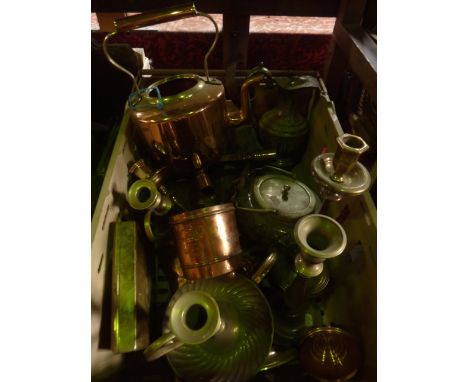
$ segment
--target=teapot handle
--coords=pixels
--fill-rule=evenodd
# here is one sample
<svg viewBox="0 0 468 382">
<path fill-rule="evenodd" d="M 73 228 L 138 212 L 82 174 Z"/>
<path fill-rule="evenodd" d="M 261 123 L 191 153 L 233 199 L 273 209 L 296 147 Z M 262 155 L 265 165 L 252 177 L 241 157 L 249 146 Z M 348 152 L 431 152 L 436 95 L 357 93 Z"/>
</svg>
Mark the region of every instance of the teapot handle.
<svg viewBox="0 0 468 382">
<path fill-rule="evenodd" d="M 144 355 L 147 361 L 152 361 L 157 359 L 161 357 L 178 348 L 183 345 L 183 342 L 177 340 L 173 333 L 168 333 L 163 335 L 148 346 L 144 351 Z"/>
<path fill-rule="evenodd" d="M 145 214 L 144 219 L 144 230 L 147 237 L 151 242 L 154 242 L 155 240 L 155 236 L 153 230 L 151 219 L 152 213 L 153 215 L 153 210 L 149 209 Z"/>
<path fill-rule="evenodd" d="M 260 283 L 263 279 L 269 272 L 272 268 L 276 262 L 278 258 L 278 254 L 276 251 L 272 251 L 263 262 L 257 270 L 251 277 L 251 278 L 256 284 L 260 284 Z"/>
<path fill-rule="evenodd" d="M 207 18 L 214 24 L 216 32 L 214 40 L 204 58 L 204 63 L 205 73 L 208 82 L 210 81 L 209 77 L 207 60 L 214 48 L 218 40 L 219 34 L 219 30 L 215 21 L 210 15 L 198 11 L 193 3 L 190 3 L 167 8 L 162 10 L 145 12 L 140 14 L 117 19 L 114 20 L 114 31 L 107 34 L 103 41 L 103 50 L 106 57 L 111 64 L 131 77 L 133 81 L 136 90 L 139 91 L 138 85 L 134 75 L 111 58 L 107 48 L 107 43 L 110 38 L 118 33 L 146 26 L 154 25 L 196 16 L 202 16 Z"/>
<path fill-rule="evenodd" d="M 163 335 L 146 348 L 144 352 L 144 357 L 149 361 L 154 360 L 172 351 L 185 344 L 191 345 L 195 345 L 203 343 L 210 339 L 224 327 L 224 323 L 221 318 L 219 307 L 215 299 L 208 293 L 198 290 L 192 290 L 178 295 L 178 297 L 169 304 L 168 321 L 170 332 Z M 192 329 L 187 323 L 188 312 L 194 305 L 198 305 L 205 310 L 207 317 L 203 326 L 198 329 Z"/>
</svg>

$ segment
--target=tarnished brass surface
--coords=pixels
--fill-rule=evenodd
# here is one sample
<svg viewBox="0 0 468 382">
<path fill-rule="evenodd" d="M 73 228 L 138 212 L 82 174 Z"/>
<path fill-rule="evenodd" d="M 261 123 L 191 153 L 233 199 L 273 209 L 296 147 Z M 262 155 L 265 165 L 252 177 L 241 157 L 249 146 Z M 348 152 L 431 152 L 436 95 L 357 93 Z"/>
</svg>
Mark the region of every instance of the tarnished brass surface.
<svg viewBox="0 0 468 382">
<path fill-rule="evenodd" d="M 299 358 L 302 366 L 309 374 L 321 381 L 346 381 L 351 379 L 356 374 L 360 367 L 362 362 L 362 353 L 358 342 L 356 338 L 345 330 L 334 327 L 320 327 L 312 330 L 308 332 L 300 348 Z"/>
<path fill-rule="evenodd" d="M 188 283 L 177 290 L 168 305 L 163 330 L 163 335 L 155 345 L 151 344 L 144 356 L 152 360 L 163 352 L 167 353 L 167 360 L 177 376 L 185 381 L 216 381 L 221 382 L 250 380 L 264 363 L 271 349 L 273 338 L 273 317 L 267 300 L 255 283 L 241 275 L 230 274 L 215 278 Z M 183 342 L 184 345 L 171 349 L 178 342 Z"/>
<path fill-rule="evenodd" d="M 150 279 L 147 269 L 146 261 L 143 249 L 139 246 L 135 221 L 126 222 L 117 222 L 115 226 L 114 245 L 112 271 L 112 318 L 111 347 L 113 352 L 120 353 L 135 351 L 145 348 L 149 342 L 149 320 L 150 298 Z"/>
<path fill-rule="evenodd" d="M 328 285 L 330 278 L 329 273 L 325 264 L 322 264 L 322 271 L 315 277 L 306 278 L 297 273 L 296 276 L 290 285 L 286 288 L 284 298 L 285 296 L 285 303 L 292 308 L 299 306 L 309 299 L 321 293 Z"/>
<path fill-rule="evenodd" d="M 371 177 L 369 172 L 358 160 L 359 156 L 369 148 L 362 138 L 349 134 L 344 134 L 337 138 L 338 147 L 335 153 L 323 153 L 314 158 L 311 164 L 311 170 L 314 177 L 321 187 L 321 194 L 325 199 L 338 201 L 344 196 L 356 196 L 365 192 L 369 187 L 371 183 Z"/>
<path fill-rule="evenodd" d="M 166 180 L 169 177 L 170 169 L 168 166 L 164 166 L 155 171 L 150 177 L 149 179 L 158 187 L 160 187 Z"/>
<path fill-rule="evenodd" d="M 241 263 L 241 251 L 234 207 L 231 203 L 226 203 L 179 214 L 171 217 L 170 224 L 175 237 L 178 249 L 178 254 L 185 277 L 190 280 L 214 277 L 234 271 Z"/>
<path fill-rule="evenodd" d="M 185 4 L 160 10 L 147 12 L 114 20 L 114 31 L 106 35 L 103 42 L 103 48 L 104 54 L 110 63 L 120 70 L 124 72 L 131 77 L 134 84 L 134 88 L 138 91 L 140 90 L 135 77 L 132 73 L 112 59 L 112 58 L 109 54 L 107 47 L 108 40 L 113 36 L 120 32 L 151 25 L 158 24 L 194 16 L 200 16 L 208 18 L 213 24 L 215 28 L 215 37 L 211 45 L 204 58 L 204 66 L 206 78 L 208 82 L 210 79 L 208 71 L 208 58 L 217 43 L 219 36 L 219 29 L 213 17 L 205 13 L 197 11 L 194 4 Z"/>
<path fill-rule="evenodd" d="M 149 179 L 158 187 L 166 181 L 170 174 L 170 170 L 171 170 L 169 166 L 164 166 L 160 168 L 153 172 L 153 170 L 147 165 L 143 159 L 140 159 L 132 164 L 132 165 L 129 169 L 129 173 L 134 175 L 141 179 Z"/>
<path fill-rule="evenodd" d="M 252 280 L 257 284 L 259 284 L 270 271 L 276 262 L 278 258 L 279 254 L 275 251 L 272 251 L 265 259 L 261 264 L 259 267 L 251 277 Z"/>
<path fill-rule="evenodd" d="M 327 259 L 339 256 L 346 249 L 347 237 L 345 232 L 341 225 L 333 219 L 325 215 L 311 214 L 300 219 L 296 224 L 294 230 L 294 236 L 296 243 L 300 250 L 295 259 L 294 264 L 295 271 L 297 275 L 294 280 L 287 288 L 284 293 L 284 301 L 286 305 L 294 310 L 295 308 L 300 309 L 308 300 L 313 294 L 324 289 L 328 283 L 328 274 L 323 275 L 323 262 Z"/>
<path fill-rule="evenodd" d="M 304 217 L 297 221 L 294 230 L 294 236 L 296 243 L 300 248 L 300 252 L 296 257 L 295 264 L 296 272 L 305 277 L 314 277 L 319 275 L 323 268 L 322 263 L 327 259 L 338 256 L 343 252 L 346 247 L 347 241 L 346 233 L 341 225 L 335 220 L 327 216 L 318 214 L 312 214 Z M 317 265 L 321 265 L 320 270 L 317 269 Z"/>
<path fill-rule="evenodd" d="M 265 362 L 259 370 L 264 371 L 270 370 L 274 368 L 279 367 L 292 361 L 298 358 L 298 351 L 294 348 L 281 349 L 278 347 L 272 347 Z"/>
<path fill-rule="evenodd" d="M 249 89 L 254 86 L 259 84 L 265 77 L 264 74 L 259 74 L 249 78 L 243 82 L 240 92 L 240 102 L 241 100 L 240 111 L 237 113 L 229 113 L 227 116 L 227 121 L 229 125 L 238 125 L 243 122 L 244 122 L 248 114 L 249 110 Z"/>
<path fill-rule="evenodd" d="M 274 306 L 275 336 L 275 343 L 287 346 L 299 346 L 302 342 L 305 335 L 312 328 L 320 323 L 322 319 L 319 309 L 311 304 L 307 303 L 293 308 L 287 306 Z"/>
<path fill-rule="evenodd" d="M 129 174 L 133 174 L 139 178 L 140 179 L 146 179 L 150 177 L 152 172 L 152 171 L 146 164 L 142 158 L 134 163 L 133 164 L 129 169 Z"/>
<path fill-rule="evenodd" d="M 127 197 L 129 203 L 131 207 L 137 210 L 145 210 L 149 209 L 153 210 L 156 215 L 163 215 L 170 211 L 173 205 L 171 199 L 159 192 L 154 182 L 148 179 L 141 179 L 134 182 L 128 190 Z"/>
<path fill-rule="evenodd" d="M 342 175 L 343 182 L 335 182 L 332 178 L 335 173 L 333 163 L 334 157 L 334 153 L 325 153 L 316 157 L 312 163 L 312 171 L 315 178 L 317 180 L 321 187 L 320 193 L 324 198 L 337 201 L 341 200 L 343 196 L 356 196 L 365 192 L 369 187 L 371 183 L 371 179 L 370 174 L 366 168 L 360 163 L 356 162 L 353 168 L 346 173 Z"/>
<path fill-rule="evenodd" d="M 277 158 L 277 153 L 275 149 L 269 150 L 264 150 L 250 154 L 225 154 L 220 157 L 220 162 L 228 162 L 249 161 L 259 162 L 273 160 Z"/>
<path fill-rule="evenodd" d="M 123 32 L 147 26 L 154 25 L 196 16 L 197 11 L 194 4 L 188 3 L 186 4 L 179 5 L 161 10 L 151 11 L 114 20 L 114 24 L 116 32 Z"/>
<path fill-rule="evenodd" d="M 369 149 L 369 147 L 363 139 L 355 135 L 348 134 L 344 134 L 341 136 L 337 137 L 338 146 L 336 150 L 333 162 L 335 172 L 332 176 L 332 179 L 337 182 L 342 183 L 344 182 L 344 175 L 354 167 L 360 155 Z"/>
<path fill-rule="evenodd" d="M 160 203 L 158 198 L 161 198 L 155 192 L 155 190 L 162 195 L 161 201 L 162 201 L 161 207 L 156 211 L 152 211 L 161 214 L 166 212 L 165 207 L 172 207 L 170 202 L 178 207 L 181 211 L 187 211 L 187 208 L 183 206 L 173 193 L 166 188 L 164 184 L 170 174 L 171 170 L 170 166 L 164 166 L 153 172 L 149 166 L 145 163 L 143 159 L 140 159 L 131 166 L 128 172 L 140 178 L 140 180 L 148 180 L 154 183 L 157 188 L 147 186 L 147 183 L 144 183 L 152 195 L 154 192 L 154 196 L 151 196 L 153 202 Z M 142 186 L 141 183 L 136 185 L 131 186 L 135 188 L 132 191 L 133 195 L 129 197 L 132 199 L 131 203 L 137 205 L 138 209 L 143 209 L 152 204 L 148 201 L 144 202 L 143 204 L 138 200 L 137 193 Z M 151 242 L 155 239 L 149 222 L 151 214 L 147 214 L 145 218 L 145 231 Z M 165 199 L 168 198 L 169 202 Z"/>
<path fill-rule="evenodd" d="M 309 126 L 306 119 L 297 111 L 291 101 L 274 108 L 264 113 L 259 122 L 259 137 L 264 147 L 276 149 L 278 158 L 275 163 L 277 167 L 290 168 L 299 161 L 302 156 L 307 144 L 307 136 L 309 132 Z"/>
<path fill-rule="evenodd" d="M 197 152 L 192 155 L 192 163 L 195 170 L 195 178 L 198 189 L 204 196 L 214 195 L 215 191 L 213 184 L 210 178 L 203 167 L 203 162 Z"/>
</svg>

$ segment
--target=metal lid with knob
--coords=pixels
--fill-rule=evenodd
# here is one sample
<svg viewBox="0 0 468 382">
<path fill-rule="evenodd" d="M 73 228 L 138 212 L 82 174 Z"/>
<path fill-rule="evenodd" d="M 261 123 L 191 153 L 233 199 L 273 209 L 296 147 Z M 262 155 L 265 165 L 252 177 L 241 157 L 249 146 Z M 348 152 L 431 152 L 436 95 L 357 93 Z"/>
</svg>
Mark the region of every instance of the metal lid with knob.
<svg viewBox="0 0 468 382">
<path fill-rule="evenodd" d="M 295 219 L 313 212 L 317 201 L 316 197 L 312 191 L 303 183 L 291 177 L 284 175 L 269 173 L 261 176 L 255 179 L 253 186 L 253 192 L 256 201 L 261 208 L 269 210 L 274 210 L 278 215 L 289 218 Z"/>
</svg>

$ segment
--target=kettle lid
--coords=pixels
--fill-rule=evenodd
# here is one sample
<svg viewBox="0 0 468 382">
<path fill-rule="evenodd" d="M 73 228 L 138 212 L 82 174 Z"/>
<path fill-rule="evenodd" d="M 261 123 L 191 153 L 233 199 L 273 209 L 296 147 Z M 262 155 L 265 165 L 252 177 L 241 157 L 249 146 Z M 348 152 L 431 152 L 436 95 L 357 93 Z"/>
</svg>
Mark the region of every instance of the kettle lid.
<svg viewBox="0 0 468 382">
<path fill-rule="evenodd" d="M 194 74 L 180 74 L 165 78 L 154 83 L 144 89 L 138 94 L 134 94 L 133 98 L 129 99 L 129 104 L 134 112 L 137 114 L 137 119 L 147 122 L 161 122 L 181 119 L 203 110 L 210 104 L 219 101 L 224 95 L 224 88 L 222 84 L 219 80 L 212 79 L 208 82 L 205 78 Z"/>
</svg>

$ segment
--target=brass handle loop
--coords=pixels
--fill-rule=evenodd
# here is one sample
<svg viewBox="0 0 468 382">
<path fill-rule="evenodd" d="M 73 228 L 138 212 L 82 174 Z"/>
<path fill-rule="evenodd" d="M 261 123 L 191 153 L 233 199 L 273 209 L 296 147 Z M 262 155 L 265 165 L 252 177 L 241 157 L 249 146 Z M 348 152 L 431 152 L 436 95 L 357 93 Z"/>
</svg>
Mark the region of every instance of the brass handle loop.
<svg viewBox="0 0 468 382">
<path fill-rule="evenodd" d="M 205 13 L 197 11 L 193 3 L 176 6 L 157 11 L 152 11 L 143 13 L 114 20 L 114 31 L 107 34 L 103 41 L 103 50 L 106 57 L 111 64 L 131 77 L 135 88 L 138 93 L 140 91 L 135 76 L 128 70 L 116 62 L 109 54 L 107 46 L 108 40 L 119 32 L 123 32 L 147 26 L 159 24 L 191 17 L 198 16 L 206 17 L 214 24 L 216 33 L 214 40 L 204 58 L 204 64 L 205 74 L 208 82 L 210 82 L 208 68 L 208 58 L 217 43 L 219 35 L 219 29 L 214 19 L 209 15 Z"/>
</svg>

